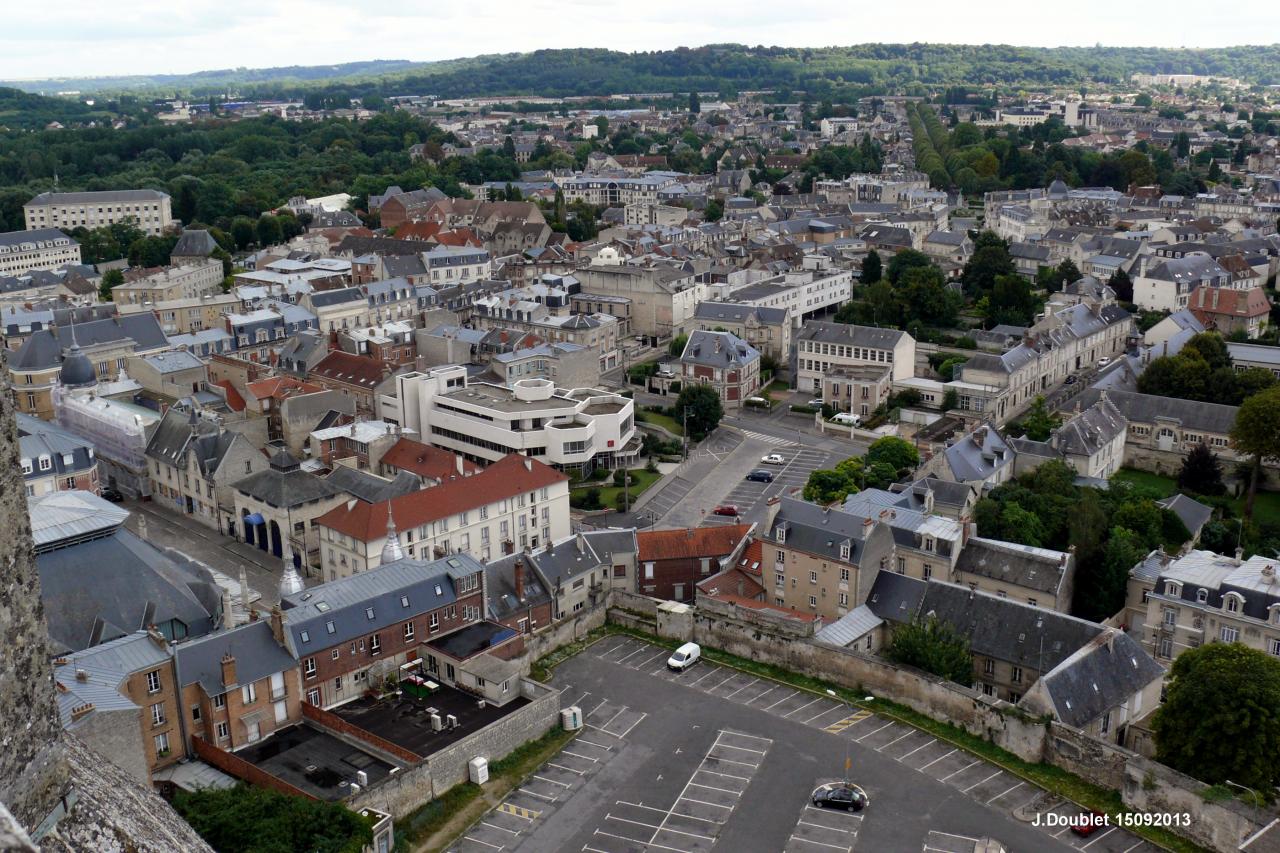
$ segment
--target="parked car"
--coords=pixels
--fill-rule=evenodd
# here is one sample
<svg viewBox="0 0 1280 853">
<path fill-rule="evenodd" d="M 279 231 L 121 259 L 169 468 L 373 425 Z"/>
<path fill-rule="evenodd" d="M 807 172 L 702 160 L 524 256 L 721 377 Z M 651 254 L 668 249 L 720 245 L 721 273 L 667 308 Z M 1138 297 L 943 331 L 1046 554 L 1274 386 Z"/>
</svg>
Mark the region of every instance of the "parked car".
<svg viewBox="0 0 1280 853">
<path fill-rule="evenodd" d="M 762 457 L 761 462 L 766 464 L 781 465 L 786 463 L 785 457 L 779 453 L 772 453 Z"/>
<path fill-rule="evenodd" d="M 1097 366 L 1099 370 L 1103 369 L 1111 363 L 1111 357 L 1103 357 L 1097 360 Z"/>
<path fill-rule="evenodd" d="M 771 483 L 774 478 L 773 472 L 763 469 L 757 469 L 752 471 L 746 476 L 745 480 L 767 483 Z"/>
<path fill-rule="evenodd" d="M 1065 380 L 1065 384 L 1068 385 L 1074 384 L 1079 380 L 1076 374 L 1072 374 L 1067 376 Z"/>
<path fill-rule="evenodd" d="M 843 425 L 855 426 L 860 423 L 860 416 L 852 413 L 843 412 L 835 414 L 831 419 L 832 422 Z"/>
<path fill-rule="evenodd" d="M 823 785 L 813 791 L 811 798 L 813 805 L 819 807 L 841 809 L 851 811 L 859 811 L 869 805 L 869 798 L 865 792 L 860 786 L 850 783 L 841 782 Z"/>
<path fill-rule="evenodd" d="M 123 502 L 125 498 L 121 492 L 113 488 L 103 488 L 101 491 L 101 497 L 108 501 L 115 503 Z"/>
<path fill-rule="evenodd" d="M 668 668 L 678 671 L 683 671 L 695 663 L 700 659 L 700 647 L 695 643 L 690 642 L 679 647 L 670 657 L 667 662 Z"/>
<path fill-rule="evenodd" d="M 719 516 L 731 516 L 735 517 L 739 515 L 738 508 L 734 505 L 719 505 L 714 508 L 713 514 Z"/>
<path fill-rule="evenodd" d="M 1109 818 L 1102 812 L 1095 810 L 1090 810 L 1077 816 L 1070 825 L 1071 832 L 1080 837 L 1088 837 L 1109 824 Z"/>
<path fill-rule="evenodd" d="M 824 405 L 824 401 L 820 398 L 816 398 L 808 401 L 806 405 L 812 408 L 816 408 L 821 409 Z"/>
</svg>

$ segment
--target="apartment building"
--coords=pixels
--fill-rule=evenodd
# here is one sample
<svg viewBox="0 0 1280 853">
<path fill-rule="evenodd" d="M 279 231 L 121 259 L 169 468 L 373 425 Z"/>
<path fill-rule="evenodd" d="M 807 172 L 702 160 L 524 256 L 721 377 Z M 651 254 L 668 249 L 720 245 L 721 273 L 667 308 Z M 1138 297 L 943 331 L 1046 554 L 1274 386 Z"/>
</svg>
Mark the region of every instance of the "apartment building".
<svg viewBox="0 0 1280 853">
<path fill-rule="evenodd" d="M 747 399 L 756 394 L 760 387 L 760 353 L 748 344 L 731 333 L 696 330 L 689 337 L 679 359 L 681 381 L 686 385 L 699 384 L 714 388 L 725 409 L 741 408 Z"/>
<path fill-rule="evenodd" d="M 829 372 L 844 368 L 867 366 L 888 366 L 894 381 L 914 377 L 916 354 L 915 339 L 903 331 L 827 322 L 815 321 L 804 325 L 795 337 L 796 343 L 793 370 L 795 388 L 805 391 L 822 392 L 824 378 Z"/>
<path fill-rule="evenodd" d="M 831 270 L 829 258 L 806 256 L 803 260 L 804 268 L 729 291 L 724 298 L 759 308 L 772 308 L 786 311 L 794 329 L 799 329 L 816 315 L 844 304 L 852 297 L 853 275 L 852 270 Z"/>
<path fill-rule="evenodd" d="M 207 295 L 221 294 L 223 275 L 221 262 L 214 259 L 202 259 L 185 265 L 143 270 L 136 274 L 126 274 L 126 282 L 110 290 L 112 301 L 119 305 L 150 305 L 177 300 L 202 298 Z"/>
<path fill-rule="evenodd" d="M 20 461 L 27 497 L 36 497 L 57 491 L 80 490 L 100 494 L 100 486 L 95 449 L 91 443 L 59 426 L 24 413 L 16 413 L 20 452 Z"/>
<path fill-rule="evenodd" d="M 267 458 L 242 435 L 232 431 L 192 410 L 187 411 L 175 406 L 168 410 L 150 438 L 145 451 L 155 499 L 211 528 L 235 536 L 234 511 L 234 483 L 269 466 Z"/>
<path fill-rule="evenodd" d="M 286 647 L 301 666 L 301 684 L 305 702 L 324 709 L 361 696 L 370 684 L 395 675 L 400 665 L 418 656 L 421 645 L 483 620 L 485 607 L 484 567 L 468 555 L 458 554 L 431 561 L 409 557 L 390 561 L 375 572 L 366 572 L 329 582 L 283 597 L 281 627 Z"/>
<path fill-rule="evenodd" d="M 585 314 L 572 314 L 554 311 L 546 305 L 533 299 L 526 287 L 476 299 L 472 307 L 471 325 L 478 329 L 509 329 L 533 334 L 551 344 L 569 343 L 588 348 L 597 354 L 600 371 L 607 371 L 620 365 L 620 324 L 616 318 L 607 313 Z"/>
<path fill-rule="evenodd" d="M 957 392 L 958 410 L 978 413 L 1000 425 L 1013 418 L 1039 397 L 1060 386 L 1067 376 L 1090 368 L 1102 358 L 1112 359 L 1122 354 L 1134 332 L 1133 316 L 1118 305 L 1093 303 L 1069 306 L 1044 318 L 1029 329 L 1019 344 L 999 355 L 977 352 L 957 368 L 956 377 L 945 386 Z"/>
<path fill-rule="evenodd" d="M 35 270 L 56 270 L 68 264 L 80 264 L 82 256 L 79 243 L 56 228 L 40 228 L 34 230 L 0 233 L 0 276 L 14 276 Z"/>
<path fill-rule="evenodd" d="M 1145 635 L 1138 638 L 1149 652 L 1160 661 L 1171 661 L 1184 651 L 1211 642 L 1238 642 L 1280 658 L 1280 585 L 1275 558 L 1256 555 L 1246 560 L 1202 550 L 1193 550 L 1159 568 L 1152 590 L 1146 600 Z"/>
<path fill-rule="evenodd" d="M 240 301 L 234 294 L 207 293 L 202 296 L 159 301 L 152 303 L 125 303 L 117 305 L 120 315 L 127 315 L 146 311 L 155 314 L 167 336 L 189 334 L 210 329 L 218 329 L 222 324 L 223 314 L 239 309 Z"/>
<path fill-rule="evenodd" d="M 1002 541 L 972 537 L 967 540 L 960 552 L 951 575 L 952 582 L 1004 598 L 1023 601 L 1030 605 L 1068 613 L 1072 604 L 1075 568 L 1074 554 Z"/>
<path fill-rule="evenodd" d="M 323 578 L 335 580 L 377 568 L 388 555 L 429 558 L 458 553 L 472 554 L 482 561 L 561 539 L 569 534 L 568 477 L 545 464 L 514 454 L 495 463 L 479 473 L 374 504 L 353 500 L 332 509 L 313 522 L 319 532 Z"/>
<path fill-rule="evenodd" d="M 377 388 L 390 374 L 390 368 L 382 362 L 371 357 L 335 350 L 330 352 L 309 371 L 307 377 L 309 382 L 321 388 L 338 392 L 355 403 L 357 413 L 367 416 L 375 415 L 377 408 Z"/>
<path fill-rule="evenodd" d="M 708 284 L 696 280 L 693 272 L 669 266 L 652 266 L 646 267 L 599 263 L 577 270 L 574 275 L 580 280 L 583 290 L 597 295 L 630 299 L 631 325 L 637 334 L 666 338 L 673 336 L 693 316 L 697 306 L 708 298 Z"/>
<path fill-rule="evenodd" d="M 1165 258 L 1142 256 L 1132 274 L 1134 302 L 1139 308 L 1154 311 L 1175 311 L 1188 307 L 1192 292 L 1201 287 L 1230 287 L 1232 283 L 1231 273 L 1224 269 L 1208 254 L 1193 253 L 1181 257 Z"/>
<path fill-rule="evenodd" d="M 825 404 L 841 412 L 850 412 L 865 418 L 889 400 L 893 387 L 889 365 L 863 366 L 836 368 L 831 370 L 823 377 L 821 396 Z"/>
<path fill-rule="evenodd" d="M 760 535 L 762 583 L 766 596 L 773 604 L 835 620 L 864 602 L 866 594 L 878 571 L 892 567 L 894 558 L 894 537 L 888 526 L 877 523 L 876 519 L 859 517 L 836 508 L 822 507 L 785 496 L 774 508 L 773 517 Z"/>
<path fill-rule="evenodd" d="M 660 191 L 677 183 L 679 175 L 663 172 L 651 172 L 635 177 L 614 177 L 591 175 L 584 175 L 558 181 L 567 202 L 580 200 L 596 206 L 623 207 L 636 204 L 651 205 L 658 203 Z"/>
<path fill-rule="evenodd" d="M 146 235 L 158 236 L 173 223 L 170 195 L 156 190 L 145 189 L 86 192 L 46 192 L 37 195 L 23 206 L 26 228 L 32 230 L 49 228 L 70 229 L 81 226 L 92 229 L 131 219 Z"/>
<path fill-rule="evenodd" d="M 746 524 L 729 525 L 686 529 L 637 531 L 635 535 L 638 550 L 636 574 L 626 588 L 637 593 L 667 600 L 690 602 L 694 600 L 697 583 L 735 564 L 749 541 L 748 537 L 755 525 Z"/>
<path fill-rule="evenodd" d="M 788 309 L 764 307 L 736 302 L 708 301 L 697 305 L 693 316 L 685 322 L 682 333 L 687 335 L 696 330 L 713 331 L 727 331 L 738 337 L 763 354 L 771 357 L 780 364 L 785 362 L 790 356 L 793 327 L 789 320 Z"/>
<path fill-rule="evenodd" d="M 520 379 L 509 386 L 469 382 L 466 368 L 454 365 L 396 375 L 396 396 L 381 396 L 381 418 L 417 432 L 424 442 L 453 451 L 483 464 L 517 453 L 565 470 L 587 471 L 600 466 L 613 468 L 634 460 L 638 454 L 633 400 L 596 389 L 559 390 L 550 380 L 538 378 Z"/>
</svg>

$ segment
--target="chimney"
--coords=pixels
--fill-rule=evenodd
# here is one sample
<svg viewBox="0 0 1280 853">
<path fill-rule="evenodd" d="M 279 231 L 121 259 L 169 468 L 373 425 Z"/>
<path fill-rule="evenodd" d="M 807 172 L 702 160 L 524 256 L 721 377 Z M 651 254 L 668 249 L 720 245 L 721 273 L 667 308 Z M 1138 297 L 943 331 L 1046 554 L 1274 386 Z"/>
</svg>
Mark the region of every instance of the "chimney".
<svg viewBox="0 0 1280 853">
<path fill-rule="evenodd" d="M 1240 565 L 1243 561 L 1243 548 L 1239 546 L 1235 550 L 1235 564 Z"/>
<path fill-rule="evenodd" d="M 514 566 L 513 576 L 515 596 L 518 601 L 523 601 L 525 597 L 525 568 L 523 559 L 516 559 Z"/>
<path fill-rule="evenodd" d="M 279 604 L 272 606 L 271 613 L 271 627 L 272 633 L 278 645 L 285 646 L 285 641 L 283 623 L 283 614 Z"/>
<path fill-rule="evenodd" d="M 92 703 L 87 703 L 72 708 L 71 715 L 73 721 L 79 720 L 94 710 L 96 706 Z"/>
<path fill-rule="evenodd" d="M 221 659 L 222 685 L 227 688 L 237 685 L 236 674 L 235 658 L 227 652 Z"/>
</svg>

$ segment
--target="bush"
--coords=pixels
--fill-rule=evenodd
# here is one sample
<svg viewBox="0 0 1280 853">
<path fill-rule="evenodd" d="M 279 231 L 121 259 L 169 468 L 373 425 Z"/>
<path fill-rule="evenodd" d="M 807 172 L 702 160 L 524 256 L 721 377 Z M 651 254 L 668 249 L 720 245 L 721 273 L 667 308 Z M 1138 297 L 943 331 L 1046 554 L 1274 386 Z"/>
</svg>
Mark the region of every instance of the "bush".
<svg viewBox="0 0 1280 853">
<path fill-rule="evenodd" d="M 973 350 L 977 350 L 977 342 L 971 337 L 966 335 L 961 337 L 956 340 L 954 345 L 958 348 L 962 349 Z"/>
<path fill-rule="evenodd" d="M 602 507 L 601 498 L 601 490 L 597 487 L 591 487 L 584 493 L 581 504 L 581 508 L 589 510 L 599 509 Z"/>
<path fill-rule="evenodd" d="M 657 465 L 651 455 L 645 466 L 645 470 L 650 473 L 657 473 L 658 471 Z"/>
<path fill-rule="evenodd" d="M 628 478 L 628 474 L 625 468 L 619 468 L 613 472 L 612 478 L 615 486 L 622 487 L 626 484 Z"/>
<path fill-rule="evenodd" d="M 229 789 L 206 789 L 195 792 L 177 791 L 172 804 L 178 812 L 214 849 L 227 852 L 308 850 L 326 853 L 358 853 L 373 840 L 369 822 L 339 804 L 319 802 L 266 789 L 241 784 Z"/>
</svg>

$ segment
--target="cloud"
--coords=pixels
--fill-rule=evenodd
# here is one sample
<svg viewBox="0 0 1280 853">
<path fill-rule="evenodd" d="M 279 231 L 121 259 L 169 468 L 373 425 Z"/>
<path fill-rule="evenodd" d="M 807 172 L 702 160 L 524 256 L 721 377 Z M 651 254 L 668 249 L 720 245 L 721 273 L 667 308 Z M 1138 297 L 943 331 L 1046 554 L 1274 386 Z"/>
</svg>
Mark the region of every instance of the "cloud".
<svg viewBox="0 0 1280 853">
<path fill-rule="evenodd" d="M 216 4 L 175 4 L 166 0 L 131 0 L 127 3 L 104 3 L 99 0 L 60 0 L 34 15 L 10 17 L 0 35 L 0 79 L 178 73 L 222 68 L 315 65 L 375 59 L 435 60 L 541 48 L 606 47 L 630 52 L 722 42 L 798 46 L 916 41 L 1037 45 L 1088 44 L 1208 47 L 1256 43 L 1280 31 L 1280 3 L 1256 3 L 1231 15 L 1205 16 L 1201 4 L 1185 0 L 1168 0 L 1156 11 L 1149 5 L 1080 0 L 1069 7 L 1002 0 L 966 5 L 947 0 L 916 0 L 897 14 L 867 0 L 741 0 L 735 3 L 691 3 L 686 0 L 494 0 L 482 4 L 418 3 L 389 4 L 364 0 L 223 0 Z"/>
</svg>

